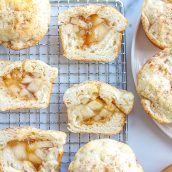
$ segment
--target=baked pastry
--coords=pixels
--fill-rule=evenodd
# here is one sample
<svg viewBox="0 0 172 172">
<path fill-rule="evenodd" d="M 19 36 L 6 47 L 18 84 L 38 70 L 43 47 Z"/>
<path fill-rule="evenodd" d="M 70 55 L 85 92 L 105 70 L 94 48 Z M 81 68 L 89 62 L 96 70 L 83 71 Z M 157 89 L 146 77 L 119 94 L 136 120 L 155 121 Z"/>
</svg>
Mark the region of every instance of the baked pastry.
<svg viewBox="0 0 172 172">
<path fill-rule="evenodd" d="M 122 37 L 122 33 L 126 28 L 128 23 L 124 16 L 114 8 L 109 6 L 99 5 L 89 5 L 83 6 L 73 8 L 60 14 L 58 20 L 59 25 L 60 23 L 60 34 L 64 51 L 64 56 L 70 60 L 93 61 L 106 62 L 113 61 L 118 55 L 120 49 Z"/>
<path fill-rule="evenodd" d="M 22 128 L 12 128 L 0 130 L 0 171 L 5 172 L 46 172 L 50 171 L 53 172 L 57 172 L 59 168 L 62 157 L 64 152 L 63 147 L 66 141 L 66 135 L 64 132 L 56 131 L 51 131 L 53 130 L 46 131 L 34 128 L 28 127 Z"/>
<path fill-rule="evenodd" d="M 141 103 L 145 112 L 149 114 L 152 118 L 161 123 L 172 123 L 172 70 L 172 48 L 168 48 L 160 52 L 153 57 L 149 59 L 141 69 L 138 74 L 137 83 L 137 91 L 141 99 Z"/>
<path fill-rule="evenodd" d="M 126 144 L 109 139 L 100 139 L 98 140 L 90 141 L 90 142 L 86 144 L 82 147 L 79 150 L 76 154 L 73 161 L 69 164 L 68 172 L 120 172 L 143 172 L 143 168 L 141 166 L 137 161 L 135 155 L 129 146 Z"/>
<path fill-rule="evenodd" d="M 31 60 L 27 60 L 14 62 L 6 61 L 0 61 L 0 109 L 1 111 L 12 110 L 33 108 L 45 108 L 49 105 L 51 93 L 52 91 L 52 84 L 56 78 L 58 72 L 57 68 L 51 67 L 44 63 L 44 62 L 37 60 Z"/>
<path fill-rule="evenodd" d="M 142 21 L 143 28 L 147 36 L 152 43 L 158 47 L 162 49 L 172 46 L 172 34 L 171 30 L 172 26 L 172 19 L 171 21 L 172 15 L 172 1 L 170 0 L 144 0 L 142 11 L 141 21 Z"/>
<path fill-rule="evenodd" d="M 172 165 L 169 165 L 169 166 L 162 170 L 161 172 L 171 172 L 172 170 Z"/>
<path fill-rule="evenodd" d="M 31 47 L 38 43 L 46 33 L 48 29 L 48 27 L 50 20 L 50 5 L 49 0 L 1 0 L 0 3 L 0 42 L 4 47 L 9 48 L 15 50 L 19 50 Z"/>
<path fill-rule="evenodd" d="M 71 132 L 78 133 L 88 133 L 108 135 L 117 134 L 122 130 L 126 120 L 126 115 L 132 110 L 134 102 L 134 98 L 133 94 L 129 92 L 124 90 L 120 90 L 108 84 L 102 82 L 96 81 L 86 81 L 86 82 L 73 86 L 67 90 L 64 95 L 64 102 L 67 108 L 68 118 L 68 128 Z"/>
</svg>

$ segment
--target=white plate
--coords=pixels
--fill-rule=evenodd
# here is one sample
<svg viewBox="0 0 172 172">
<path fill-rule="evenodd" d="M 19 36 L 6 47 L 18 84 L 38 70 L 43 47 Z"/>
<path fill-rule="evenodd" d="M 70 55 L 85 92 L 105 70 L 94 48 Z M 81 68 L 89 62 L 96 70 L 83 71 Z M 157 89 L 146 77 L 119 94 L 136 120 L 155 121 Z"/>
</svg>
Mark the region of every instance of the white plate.
<svg viewBox="0 0 172 172">
<path fill-rule="evenodd" d="M 161 50 L 155 47 L 148 39 L 145 34 L 141 24 L 140 20 L 139 18 L 137 26 L 132 42 L 131 59 L 131 63 L 132 71 L 134 79 L 135 85 L 136 83 L 137 74 L 139 70 L 147 60 L 150 56 L 151 57 L 158 52 L 161 51 Z M 155 121 L 155 122 L 163 132 L 171 138 L 172 138 L 172 124 L 159 124 L 159 123 Z"/>
</svg>

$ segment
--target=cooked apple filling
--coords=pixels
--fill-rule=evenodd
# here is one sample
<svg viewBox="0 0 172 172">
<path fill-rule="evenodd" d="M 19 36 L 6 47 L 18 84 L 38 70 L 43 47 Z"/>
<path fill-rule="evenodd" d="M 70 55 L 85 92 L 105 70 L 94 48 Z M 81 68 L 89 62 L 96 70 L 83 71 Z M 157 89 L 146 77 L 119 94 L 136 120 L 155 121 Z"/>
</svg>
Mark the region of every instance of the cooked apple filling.
<svg viewBox="0 0 172 172">
<path fill-rule="evenodd" d="M 108 32 L 111 28 L 109 25 L 107 20 L 99 17 L 97 14 L 94 14 L 87 17 L 81 16 L 76 17 L 72 17 L 70 20 L 70 23 L 74 25 L 74 29 L 76 34 L 77 34 L 79 40 L 79 45 L 81 45 L 81 48 L 85 48 L 89 47 L 93 44 L 96 44 L 102 41 Z"/>
<path fill-rule="evenodd" d="M 86 99 L 82 99 L 82 103 L 75 108 L 73 112 L 72 110 L 72 114 L 76 116 L 77 121 L 81 123 L 82 124 L 91 125 L 95 123 L 95 122 L 102 123 L 109 121 L 113 115 L 116 110 L 117 112 L 117 109 L 114 103 L 110 102 L 112 103 L 107 104 L 105 101 L 98 97 L 94 100 L 90 100 L 86 101 Z"/>
<path fill-rule="evenodd" d="M 20 141 L 13 141 L 9 142 L 5 148 L 4 149 L 12 150 L 11 151 L 12 153 L 16 159 L 17 160 L 24 163 L 28 163 L 30 167 L 31 167 L 37 171 L 39 170 L 43 162 L 44 161 L 45 161 L 47 156 L 49 152 L 49 149 L 53 147 L 53 144 L 49 141 L 36 141 L 35 143 L 35 140 L 27 139 L 28 140 Z"/>
<path fill-rule="evenodd" d="M 22 99 L 27 100 L 37 99 L 36 93 L 39 89 L 43 81 L 39 75 L 35 73 L 35 74 L 30 73 L 23 71 L 19 69 L 15 69 L 11 71 L 11 72 L 6 75 L 2 77 L 1 76 L 1 81 L 2 81 L 4 86 L 7 88 L 8 92 L 9 95 L 13 97 Z"/>
</svg>

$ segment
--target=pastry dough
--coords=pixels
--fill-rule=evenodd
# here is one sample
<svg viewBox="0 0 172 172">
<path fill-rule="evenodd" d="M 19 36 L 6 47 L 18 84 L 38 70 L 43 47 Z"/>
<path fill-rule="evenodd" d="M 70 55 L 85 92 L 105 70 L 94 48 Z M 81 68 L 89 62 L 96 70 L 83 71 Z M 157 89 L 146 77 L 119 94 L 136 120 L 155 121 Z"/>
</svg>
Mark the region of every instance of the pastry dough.
<svg viewBox="0 0 172 172">
<path fill-rule="evenodd" d="M 124 90 L 120 90 L 108 84 L 97 81 L 86 81 L 86 82 L 79 84 L 73 86 L 66 91 L 64 95 L 64 103 L 66 104 L 68 116 L 68 128 L 71 132 L 78 133 L 90 133 L 108 135 L 117 134 L 122 130 L 126 120 L 126 115 L 132 110 L 134 102 L 134 98 L 133 94 L 129 92 Z"/>
<path fill-rule="evenodd" d="M 52 85 L 57 76 L 58 71 L 57 68 L 51 67 L 46 64 L 45 63 L 38 60 L 26 60 L 22 61 L 13 62 L 7 61 L 0 61 L 0 109 L 1 111 L 12 110 L 33 108 L 45 108 L 49 105 L 51 93 L 52 91 Z"/>
<path fill-rule="evenodd" d="M 158 53 L 153 57 L 148 60 L 139 72 L 138 74 L 137 85 L 137 91 L 141 99 L 141 103 L 145 112 L 149 114 L 152 118 L 161 123 L 172 123 L 172 48 L 168 48 Z"/>
<path fill-rule="evenodd" d="M 1 0 L 0 3 L 0 44 L 1 44 L 7 48 L 9 48 L 15 50 L 19 50 L 33 46 L 39 42 L 46 33 L 48 29 L 48 27 L 50 20 L 50 5 L 49 0 Z"/>
<path fill-rule="evenodd" d="M 170 0 L 144 0 L 144 2 L 142 10 L 142 14 L 141 21 L 142 19 L 143 28 L 147 36 L 153 44 L 162 49 L 172 46 L 172 34 L 171 30 L 172 26 L 172 19 L 171 21 L 172 15 L 172 1 Z"/>
<path fill-rule="evenodd" d="M 97 140 L 91 141 L 90 142 L 86 144 L 82 147 L 79 150 L 76 154 L 74 158 L 74 159 L 69 166 L 68 172 L 143 172 L 143 168 L 141 166 L 136 160 L 136 158 L 133 152 L 129 146 L 123 143 L 115 141 L 116 140 L 106 139 L 101 139 Z"/>
<path fill-rule="evenodd" d="M 0 171 L 5 172 L 46 172 L 50 171 L 53 172 L 57 172 L 59 168 L 62 157 L 64 152 L 63 147 L 66 141 L 66 134 L 62 132 L 58 131 L 51 131 L 53 130 L 46 131 L 34 128 L 28 127 L 21 128 L 15 128 L 0 130 Z"/>
<path fill-rule="evenodd" d="M 77 7 L 64 12 L 59 15 L 58 21 L 60 25 L 60 34 L 64 51 L 64 56 L 71 60 L 92 61 L 107 62 L 112 61 L 119 56 L 118 55 L 120 49 L 122 38 L 122 33 L 126 28 L 128 23 L 124 16 L 114 8 L 109 6 L 101 5 L 97 5 L 93 4 L 95 5 L 90 5 Z"/>
</svg>

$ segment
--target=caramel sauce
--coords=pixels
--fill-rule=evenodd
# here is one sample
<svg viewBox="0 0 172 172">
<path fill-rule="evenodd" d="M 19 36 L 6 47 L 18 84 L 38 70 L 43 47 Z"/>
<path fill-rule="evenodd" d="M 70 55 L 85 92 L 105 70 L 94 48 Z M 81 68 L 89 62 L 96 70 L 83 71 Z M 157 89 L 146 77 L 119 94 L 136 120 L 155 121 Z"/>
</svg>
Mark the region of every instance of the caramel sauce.
<svg viewBox="0 0 172 172">
<path fill-rule="evenodd" d="M 90 24 L 88 25 L 91 26 L 87 28 L 89 29 L 87 30 L 84 38 L 84 42 L 82 46 L 82 48 L 89 47 L 93 44 L 95 44 L 101 41 L 102 41 L 103 37 L 104 39 L 105 33 L 102 34 L 104 35 L 99 36 L 98 34 L 98 37 L 95 33 L 96 28 L 97 28 L 101 25 L 108 26 L 106 20 L 102 20 L 104 21 L 101 23 L 97 23 L 96 20 L 98 19 L 98 15 L 94 14 L 95 15 L 91 15 L 86 22 Z"/>
<path fill-rule="evenodd" d="M 110 120 L 110 117 L 105 118 L 107 117 L 101 117 L 101 119 L 97 121 L 95 121 L 95 119 L 93 118 L 98 115 L 95 115 L 94 117 L 90 118 L 82 120 L 81 123 L 82 124 L 88 125 L 92 125 L 96 122 L 101 123 L 105 123 L 106 121 Z"/>
<path fill-rule="evenodd" d="M 90 125 L 92 125 L 96 122 L 100 123 L 104 123 L 110 120 L 114 112 L 110 111 L 106 108 L 107 106 L 106 107 L 106 103 L 103 99 L 102 100 L 99 96 L 96 100 L 100 101 L 103 105 L 103 108 L 98 110 L 93 110 L 93 111 L 95 115 L 96 116 L 94 116 L 90 118 L 86 118 L 81 121 L 81 124 Z M 99 116 L 99 112 L 100 113 L 102 109 L 105 109 L 110 113 L 112 114 L 110 116 L 105 114 L 102 118 L 101 116 L 99 120 L 95 120 L 95 117 Z"/>
<path fill-rule="evenodd" d="M 21 69 L 15 69 L 11 71 L 10 74 L 8 74 L 2 77 L 3 80 L 6 86 L 8 87 L 12 85 L 16 85 L 16 86 L 20 87 L 20 84 L 22 80 L 22 75 L 23 75 L 20 70 Z"/>
<path fill-rule="evenodd" d="M 28 145 L 33 143 L 36 141 L 32 139 L 26 139 L 22 141 L 17 141 L 15 140 L 8 142 L 8 146 L 13 147 L 17 146 L 17 144 L 25 144 L 26 148 L 26 152 L 28 153 L 32 152 L 33 154 L 33 150 L 29 150 Z"/>
<path fill-rule="evenodd" d="M 24 85 L 26 87 L 30 84 L 23 84 L 21 83 L 23 78 L 27 75 L 31 77 L 33 77 L 33 75 L 32 74 L 28 72 L 22 71 L 21 70 L 16 68 L 16 69 L 13 70 L 8 74 L 2 77 L 2 79 L 4 86 L 8 88 L 13 85 L 17 87 L 20 91 Z M 13 97 L 16 98 L 21 98 L 23 100 L 28 100 L 37 99 L 37 98 L 34 93 L 31 93 L 32 97 L 26 96 L 22 96 L 13 92 L 13 91 L 8 89 L 8 94 Z"/>
<path fill-rule="evenodd" d="M 29 145 L 35 142 L 35 141 L 36 140 L 32 139 L 29 138 L 22 141 L 15 141 L 15 140 L 8 143 L 7 145 L 12 148 L 16 147 L 18 144 L 24 144 L 26 149 L 25 148 L 27 155 L 31 153 L 35 154 L 34 153 L 35 150 L 33 150 L 29 149 Z M 31 162 L 36 170 L 39 171 L 40 167 L 42 164 L 39 164 L 35 162 Z M 21 159 L 23 160 L 19 159 L 19 161 L 28 161 L 29 161 L 29 160 L 28 156 L 26 159 Z"/>
<path fill-rule="evenodd" d="M 78 33 L 77 31 L 77 36 L 84 41 L 80 47 L 82 49 L 89 47 L 93 44 L 96 44 L 103 40 L 106 35 L 108 32 L 110 28 L 110 27 L 107 20 L 105 19 L 100 18 L 97 14 L 94 14 L 89 16 L 88 17 L 80 16 L 76 18 L 78 21 L 82 21 L 87 24 L 87 25 L 86 29 L 85 26 L 83 27 L 79 24 L 78 23 L 79 31 Z"/>
<path fill-rule="evenodd" d="M 87 118 L 89 119 L 85 119 L 81 121 L 81 124 L 89 125 L 93 125 L 94 124 L 94 120 L 91 118 Z"/>
</svg>

